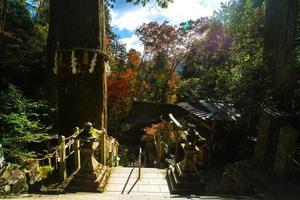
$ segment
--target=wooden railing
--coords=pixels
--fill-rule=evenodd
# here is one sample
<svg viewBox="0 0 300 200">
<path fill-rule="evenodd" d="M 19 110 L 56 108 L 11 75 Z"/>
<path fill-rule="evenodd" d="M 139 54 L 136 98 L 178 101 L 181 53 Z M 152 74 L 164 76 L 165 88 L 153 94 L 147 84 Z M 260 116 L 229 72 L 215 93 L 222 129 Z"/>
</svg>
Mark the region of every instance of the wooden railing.
<svg viewBox="0 0 300 200">
<path fill-rule="evenodd" d="M 139 169 L 138 174 L 138 179 L 140 179 L 141 175 L 141 171 L 142 163 L 141 162 L 142 150 L 140 146 L 139 151 L 138 165 Z"/>
<path fill-rule="evenodd" d="M 69 163 L 74 164 L 74 166 L 70 168 L 74 169 L 73 173 L 81 167 L 80 158 L 80 144 L 86 139 L 80 139 L 76 138 L 80 132 L 79 128 L 76 128 L 74 134 L 66 138 L 65 136 L 61 135 L 58 138 L 58 145 L 53 152 L 49 154 L 44 156 L 43 158 L 33 159 L 31 160 L 38 162 L 40 166 L 49 166 L 55 170 L 59 170 L 59 177 L 61 182 L 65 181 L 68 175 L 67 172 L 67 159 L 70 159 L 73 154 L 74 161 Z M 119 143 L 113 138 L 108 136 L 104 129 L 104 133 L 100 135 L 100 137 L 94 142 L 99 144 L 98 145 L 97 151 L 99 151 L 99 157 L 98 159 L 100 163 L 106 166 L 108 165 L 112 167 L 118 166 L 118 149 Z"/>
</svg>

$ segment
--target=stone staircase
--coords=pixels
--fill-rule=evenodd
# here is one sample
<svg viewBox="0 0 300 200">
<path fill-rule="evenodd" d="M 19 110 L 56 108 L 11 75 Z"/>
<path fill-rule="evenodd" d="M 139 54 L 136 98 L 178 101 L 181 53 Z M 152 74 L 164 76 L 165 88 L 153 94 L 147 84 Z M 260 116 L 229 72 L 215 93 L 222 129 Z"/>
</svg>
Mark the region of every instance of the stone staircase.
<svg viewBox="0 0 300 200">
<path fill-rule="evenodd" d="M 179 166 L 179 164 L 175 164 L 174 166 L 170 166 L 167 170 L 167 179 L 169 186 L 171 195 L 172 194 L 203 194 L 205 191 L 205 187 L 203 179 L 199 174 L 192 173 L 188 174 L 182 172 Z"/>
<path fill-rule="evenodd" d="M 119 194 L 128 195 L 128 191 L 130 195 L 136 194 L 141 195 L 170 196 L 168 185 L 166 179 L 166 173 L 165 169 L 147 168 L 141 168 L 141 177 L 138 181 L 138 168 L 117 167 L 112 169 L 112 172 L 104 193 L 105 194 L 110 194 L 114 195 Z M 129 178 L 129 174 L 131 174 L 130 176 Z"/>
</svg>

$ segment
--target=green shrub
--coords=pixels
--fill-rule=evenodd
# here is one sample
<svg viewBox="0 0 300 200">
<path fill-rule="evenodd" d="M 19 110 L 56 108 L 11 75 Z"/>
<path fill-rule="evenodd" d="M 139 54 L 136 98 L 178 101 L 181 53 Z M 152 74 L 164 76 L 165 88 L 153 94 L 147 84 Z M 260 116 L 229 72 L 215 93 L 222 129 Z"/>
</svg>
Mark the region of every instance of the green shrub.
<svg viewBox="0 0 300 200">
<path fill-rule="evenodd" d="M 42 101 L 35 102 L 25 97 L 20 90 L 15 87 L 16 86 L 9 84 L 6 90 L 0 92 L 0 142 L 3 146 L 4 155 L 7 160 L 14 163 L 22 164 L 27 158 L 36 156 L 36 153 L 30 149 L 30 143 L 39 141 L 47 136 L 42 132 L 46 132 L 46 127 L 40 121 L 43 109 L 45 111 L 47 107 Z"/>
</svg>

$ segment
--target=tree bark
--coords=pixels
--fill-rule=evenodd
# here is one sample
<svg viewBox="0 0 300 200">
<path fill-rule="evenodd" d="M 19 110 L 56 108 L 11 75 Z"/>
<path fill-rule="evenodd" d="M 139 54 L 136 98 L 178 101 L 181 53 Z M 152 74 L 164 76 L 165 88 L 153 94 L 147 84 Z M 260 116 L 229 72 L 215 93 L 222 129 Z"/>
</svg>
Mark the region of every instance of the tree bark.
<svg viewBox="0 0 300 200">
<path fill-rule="evenodd" d="M 89 121 L 93 123 L 94 127 L 98 129 L 107 128 L 106 121 L 107 110 L 106 106 L 107 102 L 106 78 L 104 62 L 106 58 L 101 53 L 97 53 L 96 65 L 90 73 L 93 58 L 98 50 L 105 51 L 104 34 L 105 34 L 104 25 L 104 7 L 103 0 L 52 0 L 50 14 L 49 37 L 48 41 L 49 51 L 49 62 L 50 66 L 47 73 L 57 77 L 57 87 L 58 123 L 57 121 L 59 134 L 68 135 L 72 134 L 72 130 L 76 126 L 82 127 L 85 122 Z M 55 70 L 53 66 L 57 66 L 57 76 L 52 74 Z"/>
<path fill-rule="evenodd" d="M 8 11 L 9 7 L 8 9 L 8 0 L 3 0 L 0 4 L 0 33 L 4 31 L 5 26 L 6 18 Z"/>
<path fill-rule="evenodd" d="M 47 67 L 45 72 L 46 74 L 46 92 L 48 104 L 49 104 L 51 108 L 56 108 L 58 99 L 57 92 L 57 76 L 53 73 L 54 63 L 55 51 L 58 45 L 58 39 L 59 11 L 60 7 L 59 3 L 62 1 L 56 0 L 50 0 L 49 5 L 49 26 L 47 42 Z M 53 122 L 56 120 L 56 116 L 51 116 L 51 122 Z"/>
<path fill-rule="evenodd" d="M 293 58 L 293 41 L 295 38 L 295 31 L 297 11 L 297 6 L 298 0 L 266 0 L 265 21 L 264 49 L 264 56 L 265 62 L 268 67 L 273 73 L 273 81 L 275 96 L 275 100 L 278 101 L 278 108 L 289 111 L 293 109 L 293 105 L 292 101 L 294 94 L 294 81 Z"/>
</svg>

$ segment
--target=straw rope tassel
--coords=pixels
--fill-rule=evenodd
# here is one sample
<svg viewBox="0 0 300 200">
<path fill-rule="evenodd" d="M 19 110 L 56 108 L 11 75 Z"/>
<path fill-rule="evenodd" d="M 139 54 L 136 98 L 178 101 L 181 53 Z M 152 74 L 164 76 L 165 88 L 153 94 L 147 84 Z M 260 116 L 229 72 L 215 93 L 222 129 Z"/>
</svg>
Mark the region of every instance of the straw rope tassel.
<svg viewBox="0 0 300 200">
<path fill-rule="evenodd" d="M 108 62 L 105 62 L 105 71 L 108 77 L 111 73 L 111 69 L 110 66 Z"/>
<path fill-rule="evenodd" d="M 76 69 L 77 63 L 77 58 L 75 56 L 75 52 L 76 51 L 72 50 L 71 57 L 71 63 L 72 73 L 75 74 L 77 73 L 77 67 Z"/>
</svg>

